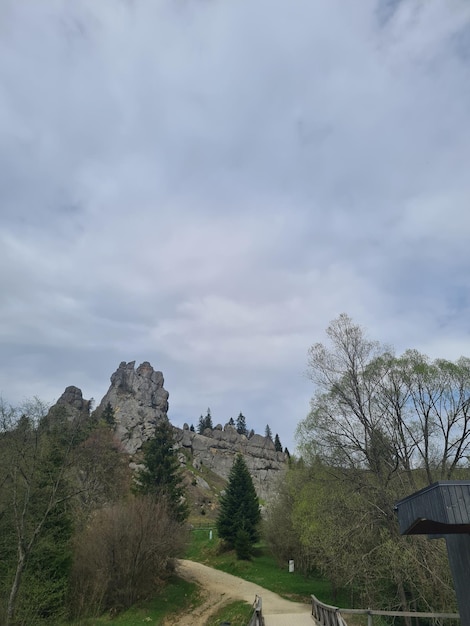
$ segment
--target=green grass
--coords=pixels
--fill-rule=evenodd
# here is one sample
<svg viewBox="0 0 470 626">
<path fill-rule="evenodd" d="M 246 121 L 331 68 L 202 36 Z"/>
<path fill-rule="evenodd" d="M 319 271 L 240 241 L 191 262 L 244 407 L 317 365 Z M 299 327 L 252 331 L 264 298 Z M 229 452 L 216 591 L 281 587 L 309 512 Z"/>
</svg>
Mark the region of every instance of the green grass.
<svg viewBox="0 0 470 626">
<path fill-rule="evenodd" d="M 191 533 L 191 540 L 186 553 L 185 558 L 200 562 L 210 566 L 240 577 L 251 582 L 255 583 L 288 599 L 297 601 L 310 602 L 312 594 L 325 603 L 337 605 L 338 598 L 334 598 L 331 585 L 327 580 L 317 575 L 304 576 L 298 572 L 289 573 L 287 562 L 284 567 L 280 567 L 273 556 L 265 545 L 259 543 L 255 548 L 255 552 L 251 561 L 244 561 L 238 560 L 234 551 L 220 552 L 219 544 L 215 527 L 213 527 L 213 540 L 209 541 L 209 529 L 194 529 Z"/>
<path fill-rule="evenodd" d="M 253 607 L 249 604 L 242 601 L 236 601 L 225 606 L 218 611 L 207 621 L 206 626 L 218 626 L 224 622 L 229 622 L 233 626 L 247 626 L 253 612 Z"/>
<path fill-rule="evenodd" d="M 162 623 L 164 617 L 184 612 L 199 604 L 199 591 L 196 585 L 174 576 L 168 582 L 157 595 L 146 601 L 139 603 L 122 613 L 113 616 L 108 614 L 95 618 L 87 618 L 71 622 L 68 622 L 69 626 L 96 626 L 111 625 L 127 626 L 158 625 Z"/>
</svg>

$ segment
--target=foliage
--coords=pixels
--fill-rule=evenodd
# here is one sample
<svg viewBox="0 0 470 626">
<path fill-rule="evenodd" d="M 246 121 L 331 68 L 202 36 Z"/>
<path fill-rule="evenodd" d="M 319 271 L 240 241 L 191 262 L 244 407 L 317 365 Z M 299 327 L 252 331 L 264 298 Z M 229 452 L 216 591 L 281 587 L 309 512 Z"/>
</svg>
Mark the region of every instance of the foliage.
<svg viewBox="0 0 470 626">
<path fill-rule="evenodd" d="M 174 446 L 174 437 L 171 424 L 166 420 L 161 420 L 156 427 L 154 437 L 145 443 L 144 448 L 143 468 L 137 473 L 136 492 L 147 495 L 151 495 L 157 500 L 166 499 L 173 516 L 179 522 L 185 521 L 189 513 L 181 470 Z"/>
<path fill-rule="evenodd" d="M 115 422 L 115 412 L 110 402 L 108 402 L 105 407 L 101 415 L 101 419 L 105 422 L 104 423 L 110 426 L 114 426 Z"/>
<path fill-rule="evenodd" d="M 117 501 L 129 493 L 132 478 L 127 455 L 123 454 L 122 446 L 115 436 L 112 430 L 105 424 L 99 423 L 77 447 L 74 452 L 73 465 L 71 469 L 71 477 L 76 488 L 76 494 L 72 502 L 77 528 L 85 524 L 94 510 L 103 506 Z"/>
<path fill-rule="evenodd" d="M 272 442 L 272 431 L 269 425 L 270 424 L 267 424 L 265 430 L 265 437 L 271 440 Z"/>
<path fill-rule="evenodd" d="M 282 446 L 278 433 L 276 433 L 274 441 L 275 450 L 279 452 L 282 452 Z"/>
<path fill-rule="evenodd" d="M 71 560 L 69 546 L 73 528 L 71 513 L 71 502 L 76 493 L 76 486 L 71 479 L 71 471 L 75 450 L 86 434 L 87 427 L 81 418 L 73 419 L 69 418 L 62 407 L 50 412 L 38 399 L 16 408 L 1 405 L 0 457 L 2 481 L 0 495 L 0 531 L 6 550 L 2 554 L 2 596 L 6 597 L 3 621 L 7 625 L 16 621 L 33 623 L 59 616 L 63 612 Z"/>
<path fill-rule="evenodd" d="M 246 423 L 246 419 L 244 415 L 240 412 L 239 416 L 237 417 L 236 424 L 236 429 L 239 434 L 242 434 L 247 435 L 248 432 Z"/>
<path fill-rule="evenodd" d="M 390 349 L 368 339 L 363 330 L 343 314 L 326 329 L 331 345 L 315 344 L 309 351 L 309 373 L 316 387 L 309 416 L 300 424 L 298 431 L 306 466 L 292 468 L 292 475 L 286 483 L 287 492 L 281 495 L 292 511 L 290 522 L 298 551 L 305 551 L 306 567 L 317 567 L 333 576 L 337 585 L 346 585 L 364 603 L 422 610 L 453 609 L 454 599 L 444 548 L 437 542 L 428 542 L 423 538 L 405 538 L 399 536 L 394 504 L 399 499 L 436 480 L 468 477 L 468 454 L 470 450 L 470 360 L 463 357 L 454 363 L 440 359 L 433 362 L 416 351 L 410 350 L 400 357 L 395 357 Z M 273 516 L 280 516 L 280 504 Z"/>
<path fill-rule="evenodd" d="M 85 607 L 103 606 L 108 601 L 120 607 L 131 599 L 139 573 L 151 563 L 146 573 L 153 590 L 169 575 L 173 556 L 180 553 L 185 534 L 177 518 L 183 515 L 185 505 L 178 499 L 172 500 L 170 488 L 154 489 L 154 498 L 128 499 L 131 480 L 127 459 L 109 424 L 102 420 L 93 423 L 85 413 L 75 418 L 60 406 L 50 410 L 36 399 L 17 408 L 0 404 L 0 623 L 5 624 L 25 624 L 58 623 L 63 621 L 71 608 L 79 612 Z M 140 579 L 138 595 L 147 589 Z M 112 565 L 105 559 L 112 550 Z M 94 557 L 94 566 L 87 570 Z M 171 505 L 181 503 L 181 508 Z"/>
<path fill-rule="evenodd" d="M 230 472 L 226 490 L 220 501 L 220 510 L 217 522 L 219 537 L 225 540 L 230 547 L 239 547 L 240 553 L 245 555 L 241 558 L 247 558 L 246 553 L 259 537 L 259 528 L 260 516 L 259 503 L 251 476 L 242 455 L 238 454 Z"/>
<path fill-rule="evenodd" d="M 184 546 L 185 534 L 182 525 L 176 521 L 166 499 L 156 501 L 150 497 L 137 497 L 102 509 L 96 512 L 88 525 L 76 539 L 73 575 L 73 607 L 75 615 L 91 613 L 98 614 L 107 609 L 121 610 L 129 607 L 135 602 L 151 596 L 160 583 L 173 572 L 173 557 L 180 554 Z"/>
<path fill-rule="evenodd" d="M 198 433 L 202 435 L 207 428 L 212 430 L 213 426 L 211 412 L 210 408 L 208 408 L 207 411 L 205 418 L 201 415 L 199 419 L 198 428 Z"/>
</svg>

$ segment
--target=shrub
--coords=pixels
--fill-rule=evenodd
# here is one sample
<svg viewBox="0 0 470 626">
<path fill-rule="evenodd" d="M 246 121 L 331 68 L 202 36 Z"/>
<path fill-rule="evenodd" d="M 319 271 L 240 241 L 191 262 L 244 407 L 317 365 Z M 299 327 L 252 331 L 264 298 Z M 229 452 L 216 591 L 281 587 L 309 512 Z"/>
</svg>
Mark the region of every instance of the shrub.
<svg viewBox="0 0 470 626">
<path fill-rule="evenodd" d="M 176 521 L 171 514 L 165 501 L 157 501 L 149 497 L 135 497 L 126 502 L 103 508 L 94 515 L 89 525 L 75 541 L 75 556 L 72 575 L 72 592 L 71 603 L 75 615 L 98 614 L 106 609 L 121 610 L 152 594 L 173 569 L 173 558 L 181 553 L 184 548 L 186 535 L 184 526 Z"/>
</svg>

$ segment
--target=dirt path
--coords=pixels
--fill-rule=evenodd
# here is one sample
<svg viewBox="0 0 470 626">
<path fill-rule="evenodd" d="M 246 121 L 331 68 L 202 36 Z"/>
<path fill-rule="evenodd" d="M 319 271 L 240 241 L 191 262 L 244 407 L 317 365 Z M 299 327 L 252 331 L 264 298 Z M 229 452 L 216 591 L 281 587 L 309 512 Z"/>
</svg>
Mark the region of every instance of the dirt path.
<svg viewBox="0 0 470 626">
<path fill-rule="evenodd" d="M 278 595 L 255 584 L 234 576 L 198 563 L 182 559 L 178 563 L 178 574 L 188 580 L 195 582 L 203 588 L 205 596 L 203 604 L 198 607 L 188 615 L 179 615 L 177 622 L 168 622 L 167 626 L 171 624 L 178 624 L 178 626 L 205 626 L 207 620 L 217 609 L 234 600 L 243 600 L 251 604 L 253 603 L 256 595 L 261 597 L 266 626 L 294 626 L 313 625 L 310 606 L 306 604 L 291 602 L 282 598 Z"/>
</svg>

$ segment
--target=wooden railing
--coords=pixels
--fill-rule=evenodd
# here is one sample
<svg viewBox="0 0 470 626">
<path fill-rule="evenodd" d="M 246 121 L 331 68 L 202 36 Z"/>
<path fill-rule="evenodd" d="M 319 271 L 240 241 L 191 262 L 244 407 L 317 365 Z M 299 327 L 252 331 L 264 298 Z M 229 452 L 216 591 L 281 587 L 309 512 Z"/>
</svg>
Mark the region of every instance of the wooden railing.
<svg viewBox="0 0 470 626">
<path fill-rule="evenodd" d="M 264 619 L 262 615 L 262 600 L 260 596 L 256 595 L 253 605 L 253 613 L 250 620 L 248 626 L 264 626 Z"/>
<path fill-rule="evenodd" d="M 312 594 L 312 615 L 316 622 L 321 626 L 347 626 L 342 614 L 368 615 L 368 626 L 373 626 L 373 616 L 385 616 L 419 618 L 424 618 L 436 620 L 448 619 L 459 620 L 460 618 L 459 613 L 440 613 L 393 611 L 387 611 L 367 609 L 347 609 L 335 607 L 321 602 Z"/>
</svg>

